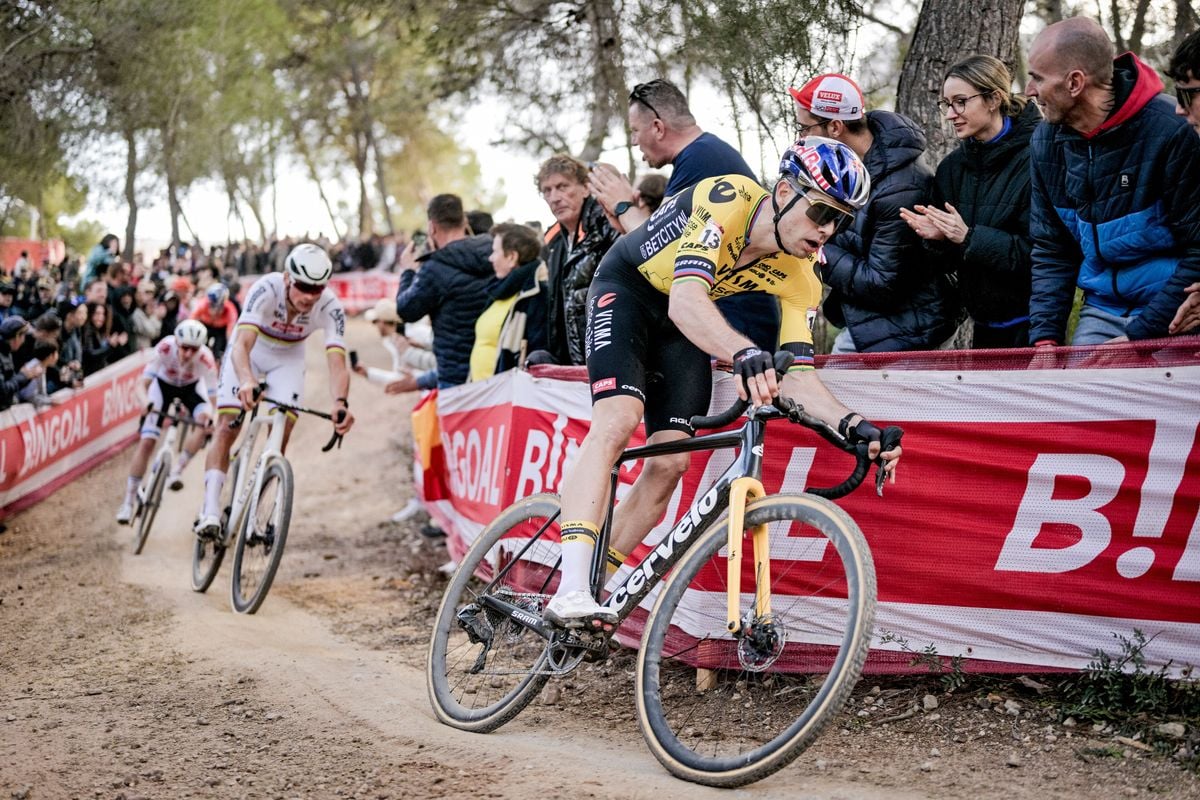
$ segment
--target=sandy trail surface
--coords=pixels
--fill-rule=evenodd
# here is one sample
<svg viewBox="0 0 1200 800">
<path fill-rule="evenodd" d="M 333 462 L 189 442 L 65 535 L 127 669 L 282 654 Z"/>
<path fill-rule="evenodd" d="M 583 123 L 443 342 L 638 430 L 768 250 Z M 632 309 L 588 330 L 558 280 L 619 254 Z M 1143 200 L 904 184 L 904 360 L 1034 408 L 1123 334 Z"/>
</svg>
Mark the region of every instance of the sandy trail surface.
<svg viewBox="0 0 1200 800">
<path fill-rule="evenodd" d="M 341 451 L 319 453 L 329 428 L 310 418 L 303 420 L 288 452 L 296 473 L 296 505 L 282 568 L 262 609 L 253 617 L 232 613 L 228 598 L 231 557 L 206 595 L 190 591 L 191 523 L 202 493 L 202 463 L 190 465 L 184 491 L 170 494 L 142 555 L 130 553 L 131 531 L 112 522 L 131 452 L 124 453 L 13 520 L 0 539 L 0 798 L 352 797 L 625 798 L 705 797 L 796 798 L 1039 797 L 1200 797 L 1200 781 L 1168 759 L 1118 745 L 1098 731 L 1063 728 L 1034 697 L 1021 696 L 1009 679 L 973 693 L 940 694 L 932 681 L 890 681 L 877 690 L 864 680 L 840 722 L 792 766 L 756 785 L 735 791 L 706 790 L 671 778 L 649 754 L 636 729 L 631 692 L 633 659 L 626 653 L 550 685 L 554 689 L 503 730 L 484 736 L 458 732 L 434 721 L 426 694 L 423 666 L 430 619 L 443 584 L 444 546 L 419 534 L 419 522 L 393 523 L 388 519 L 409 497 L 408 413 L 412 400 L 391 398 L 357 379 L 351 399 L 359 422 Z M 308 400 L 317 409 L 328 406 L 320 348 L 311 345 Z M 348 335 L 367 363 L 383 364 L 372 328 L 353 320 Z M 938 695 L 940 708 L 886 723 L 931 691 Z M 1021 703 L 1017 716 L 977 702 L 989 690 Z"/>
</svg>

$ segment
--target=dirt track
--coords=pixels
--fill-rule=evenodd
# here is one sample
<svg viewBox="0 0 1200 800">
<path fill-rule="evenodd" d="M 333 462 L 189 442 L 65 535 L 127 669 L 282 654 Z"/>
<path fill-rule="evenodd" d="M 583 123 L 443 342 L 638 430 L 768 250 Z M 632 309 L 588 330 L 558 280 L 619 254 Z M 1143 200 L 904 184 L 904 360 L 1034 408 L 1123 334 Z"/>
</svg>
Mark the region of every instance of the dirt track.
<svg viewBox="0 0 1200 800">
<path fill-rule="evenodd" d="M 189 467 L 187 487 L 164 510 L 141 557 L 128 552 L 129 531 L 111 522 L 130 455 L 125 453 L 9 523 L 0 540 L 0 798 L 351 797 L 661 798 L 668 797 L 1189 797 L 1200 798 L 1200 780 L 1173 763 L 1089 730 L 1062 728 L 1034 697 L 1023 696 L 1007 679 L 985 687 L 1022 703 L 1016 716 L 977 703 L 986 690 L 938 696 L 940 708 L 884 724 L 937 688 L 933 682 L 895 681 L 873 696 L 861 685 L 850 713 L 795 765 L 760 784 L 730 794 L 682 784 L 666 774 L 643 746 L 632 717 L 628 655 L 559 682 L 554 702 L 536 704 L 508 727 L 486 737 L 459 733 L 433 721 L 422 672 L 429 612 L 440 591 L 444 548 L 419 536 L 416 525 L 385 521 L 407 498 L 407 411 L 410 406 L 357 381 L 352 398 L 359 423 L 342 451 L 322 455 L 323 425 L 303 421 L 289 453 L 297 474 L 297 505 L 283 565 L 268 601 L 254 617 L 236 616 L 228 606 L 228 562 L 207 595 L 189 591 L 190 522 L 201 495 L 201 465 Z M 372 330 L 357 321 L 349 333 L 367 363 L 382 361 Z M 310 367 L 309 400 L 325 406 L 321 364 Z"/>
</svg>

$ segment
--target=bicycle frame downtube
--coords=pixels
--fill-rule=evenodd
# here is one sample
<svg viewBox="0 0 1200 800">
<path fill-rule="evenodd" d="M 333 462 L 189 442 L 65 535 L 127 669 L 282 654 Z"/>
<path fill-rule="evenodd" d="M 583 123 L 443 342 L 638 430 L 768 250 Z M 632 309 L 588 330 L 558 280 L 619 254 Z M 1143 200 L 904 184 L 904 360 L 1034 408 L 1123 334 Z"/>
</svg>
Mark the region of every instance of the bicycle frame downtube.
<svg viewBox="0 0 1200 800">
<path fill-rule="evenodd" d="M 729 505 L 731 488 L 738 479 L 748 477 L 757 482 L 761 475 L 762 445 L 765 429 L 765 421 L 751 417 L 740 430 L 635 448 L 625 452 L 618 463 L 639 458 L 701 450 L 715 450 L 741 446 L 734 462 L 691 507 L 659 543 L 602 604 L 611 609 L 623 620 L 665 576 L 699 537 L 712 526 Z"/>
</svg>

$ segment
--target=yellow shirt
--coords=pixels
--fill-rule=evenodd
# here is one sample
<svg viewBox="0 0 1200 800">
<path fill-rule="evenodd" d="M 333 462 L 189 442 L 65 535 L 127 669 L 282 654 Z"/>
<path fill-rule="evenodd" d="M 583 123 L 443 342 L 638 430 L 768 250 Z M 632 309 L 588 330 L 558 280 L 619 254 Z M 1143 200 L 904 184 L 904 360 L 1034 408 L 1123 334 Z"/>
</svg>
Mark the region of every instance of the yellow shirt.
<svg viewBox="0 0 1200 800">
<path fill-rule="evenodd" d="M 517 300 L 520 293 L 514 293 L 511 297 L 496 300 L 484 310 L 477 320 L 475 328 L 475 341 L 470 357 L 470 381 L 479 381 L 494 375 L 497 358 L 497 351 L 501 330 L 510 310 Z"/>
</svg>

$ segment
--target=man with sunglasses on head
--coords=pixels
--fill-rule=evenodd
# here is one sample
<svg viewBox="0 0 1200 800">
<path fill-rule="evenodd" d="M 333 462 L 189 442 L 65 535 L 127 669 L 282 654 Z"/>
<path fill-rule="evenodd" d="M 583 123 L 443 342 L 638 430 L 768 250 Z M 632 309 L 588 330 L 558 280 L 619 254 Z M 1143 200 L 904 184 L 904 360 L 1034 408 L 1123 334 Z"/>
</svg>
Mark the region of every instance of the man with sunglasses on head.
<svg viewBox="0 0 1200 800">
<path fill-rule="evenodd" d="M 253 284 L 236 326 L 234 338 L 224 356 L 217 393 L 219 425 L 206 461 L 204 502 L 195 530 L 200 537 L 214 537 L 220 534 L 220 494 L 226 478 L 230 452 L 240 430 L 231 426 L 238 412 L 252 409 L 258 402 L 257 389 L 260 381 L 266 381 L 268 397 L 284 403 L 301 404 L 305 377 L 305 340 L 317 329 L 323 330 L 335 432 L 345 435 L 355 422 L 347 404 L 350 379 L 344 342 L 345 313 L 337 297 L 326 287 L 332 274 L 332 264 L 326 252 L 316 244 L 304 243 L 293 248 L 286 258 L 284 272 L 265 275 Z M 284 440 L 285 449 L 296 419 L 289 415 Z"/>
<path fill-rule="evenodd" d="M 591 426 L 561 484 L 562 577 L 555 597 L 546 605 L 546 618 L 569 627 L 616 620 L 593 599 L 588 588 L 589 565 L 607 504 L 609 471 L 643 418 L 648 443 L 669 442 L 694 436 L 689 418 L 709 411 L 712 357 L 732 364 L 740 396 L 762 406 L 782 392 L 856 441 L 869 441 L 872 458 L 880 454 L 880 430 L 836 400 L 816 375 L 810 326 L 823 291 L 813 257 L 840 226 L 849 225 L 870 194 L 870 180 L 861 162 L 848 147 L 818 136 L 788 147 L 780 166 L 780 179 L 771 192 L 744 176 L 730 175 L 703 180 L 692 189 L 666 199 L 644 225 L 619 239 L 600 264 L 590 290 L 587 361 L 593 406 Z M 677 481 L 688 467 L 688 454 L 647 458 L 633 488 L 616 508 L 609 562 L 618 565 L 661 517 Z M 753 291 L 779 297 L 783 311 L 779 346 L 794 353 L 795 362 L 785 376 L 776 376 L 771 355 L 732 328 L 713 302 L 718 298 Z M 898 446 L 884 455 L 887 472 L 893 475 L 901 453 Z"/>
<path fill-rule="evenodd" d="M 631 142 L 638 147 L 645 162 L 655 170 L 670 165 L 672 171 L 663 195 L 670 196 L 691 188 L 704 179 L 734 174 L 756 179 L 755 174 L 738 151 L 720 138 L 701 129 L 680 89 L 668 80 L 656 79 L 635 86 L 629 96 L 628 114 Z M 628 180 L 611 164 L 598 164 L 589 177 L 589 188 L 621 232 L 629 232 L 641 225 L 651 214 L 638 202 L 639 197 Z M 772 347 L 778 334 L 779 308 L 774 298 L 759 294 L 742 294 L 720 299 L 717 307 L 735 329 L 751 338 L 764 350 Z"/>
<path fill-rule="evenodd" d="M 204 325 L 194 320 L 185 320 L 155 346 L 153 358 L 145 367 L 142 378 L 150 410 L 144 417 L 140 433 L 141 438 L 129 472 L 124 498 L 116 516 L 118 524 L 128 524 L 132 517 L 135 495 L 165 423 L 160 413 L 169 409 L 174 399 L 179 399 L 187 412 L 198 425 L 185 440 L 183 448 L 167 479 L 170 489 L 177 491 L 183 487 L 182 473 L 189 461 L 202 446 L 209 422 L 217 385 L 217 364 L 212 352 L 206 345 L 207 331 Z"/>
<path fill-rule="evenodd" d="M 1116 56 L 1112 42 L 1100 24 L 1086 17 L 1074 17 L 1045 27 L 1029 48 L 1027 96 L 1037 102 L 1045 119 L 1035 130 L 1030 143 L 1031 180 L 1032 291 L 1030 303 L 1030 339 L 1041 361 L 1066 339 L 1077 287 L 1083 291 L 1083 303 L 1070 344 L 1085 345 L 1165 337 L 1190 285 L 1200 280 L 1200 140 L 1177 110 L 1175 101 L 1161 94 L 1164 85 L 1154 70 L 1131 53 Z"/>
<path fill-rule="evenodd" d="M 923 246 L 922 241 L 900 216 L 900 209 L 930 201 L 933 173 L 921 160 L 927 143 L 922 129 L 908 117 L 889 111 L 865 111 L 863 94 L 855 82 L 845 75 L 831 73 L 817 76 L 798 89 L 788 87 L 794 101 L 797 137 L 818 136 L 831 138 L 851 148 L 865 165 L 872 183 L 872 195 L 851 226 L 833 237 L 824 248 L 820 274 L 831 291 L 822 308 L 829 322 L 843 329 L 834 341 L 832 353 L 887 352 L 937 349 L 948 344 L 956 326 L 958 313 L 948 281 Z"/>
</svg>

